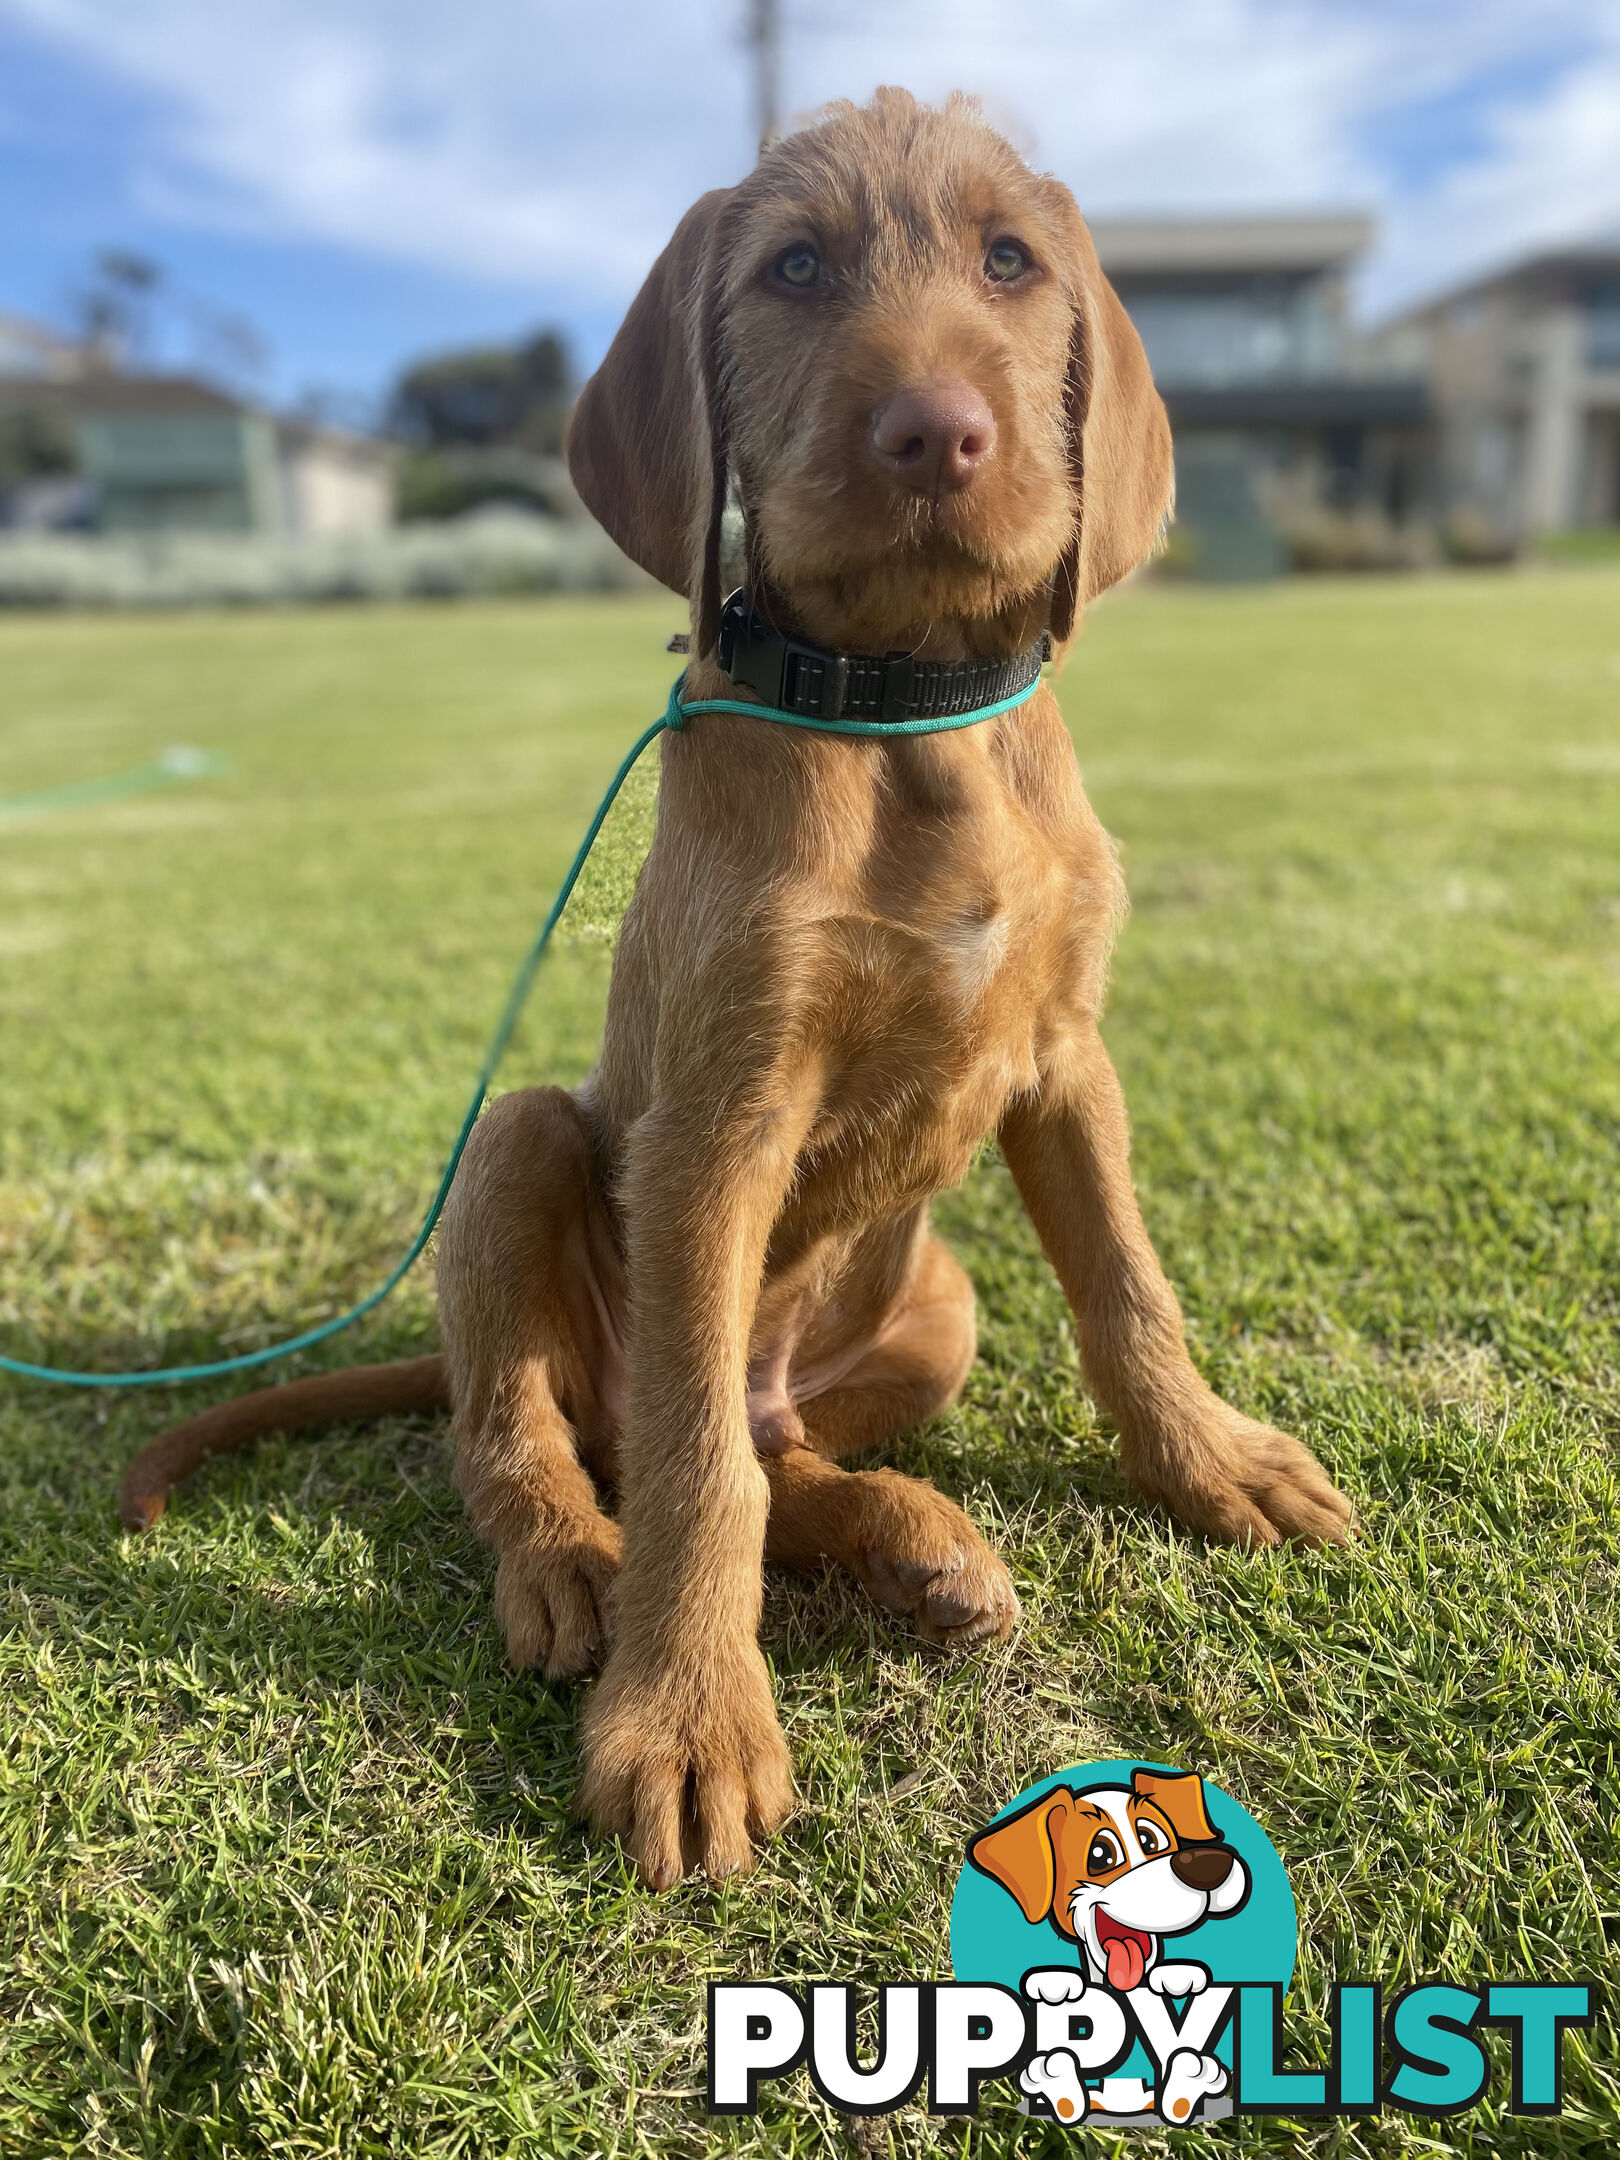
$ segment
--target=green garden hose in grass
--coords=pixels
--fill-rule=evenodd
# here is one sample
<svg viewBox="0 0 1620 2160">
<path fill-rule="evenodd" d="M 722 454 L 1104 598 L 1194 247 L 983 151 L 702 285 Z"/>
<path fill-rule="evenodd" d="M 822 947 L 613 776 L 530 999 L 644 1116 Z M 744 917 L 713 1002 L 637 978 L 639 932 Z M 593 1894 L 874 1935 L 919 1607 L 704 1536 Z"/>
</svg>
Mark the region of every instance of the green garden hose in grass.
<svg viewBox="0 0 1620 2160">
<path fill-rule="evenodd" d="M 0 827 L 48 815 L 96 806 L 162 787 L 218 776 L 228 770 L 227 761 L 216 754 L 177 744 L 142 766 L 124 772 L 0 798 Z"/>
</svg>

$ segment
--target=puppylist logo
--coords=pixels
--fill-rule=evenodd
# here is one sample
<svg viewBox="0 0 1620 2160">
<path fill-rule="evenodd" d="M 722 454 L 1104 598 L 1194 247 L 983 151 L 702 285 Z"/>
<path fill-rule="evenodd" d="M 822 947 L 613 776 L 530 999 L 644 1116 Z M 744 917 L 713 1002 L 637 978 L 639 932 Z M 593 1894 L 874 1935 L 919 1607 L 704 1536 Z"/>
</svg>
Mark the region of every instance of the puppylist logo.
<svg viewBox="0 0 1620 2160">
<path fill-rule="evenodd" d="M 1026 2114 L 1073 2127 L 1186 2128 L 1237 2115 L 1364 2116 L 1391 2106 L 1416 2116 L 1454 2116 L 1482 2101 L 1493 2070 L 1478 2029 L 1500 2027 L 1511 2039 L 1510 2113 L 1556 2115 L 1562 2103 L 1562 2031 L 1593 2021 L 1592 1988 L 1555 1982 L 1417 1983 L 1386 1999 L 1378 1982 L 1334 1983 L 1330 1998 L 1331 2050 L 1326 2068 L 1284 2067 L 1280 2018 L 1298 1947 L 1294 1904 L 1281 1860 L 1256 1820 L 1212 1782 L 1157 1763 L 1113 1761 L 1074 1765 L 1022 1794 L 971 1840 L 950 1913 L 951 1982 L 882 1984 L 875 2056 L 858 2060 L 853 1984 L 711 1983 L 708 2014 L 709 2112 L 744 2115 L 757 2109 L 760 2084 L 806 2066 L 817 2092 L 846 2114 L 885 2113 L 926 2092 L 931 2114 L 973 2114 L 985 2080 L 1008 2080 Z"/>
<path fill-rule="evenodd" d="M 1031 2007 L 1035 2049 L 1017 2075 L 1025 2109 L 1066 2123 L 1190 2125 L 1232 2112 L 1230 2050 L 1222 2051 L 1238 1984 L 1285 1989 L 1297 1948 L 1295 1912 L 1281 1862 L 1251 1817 L 1221 1816 L 1234 1835 L 1215 1827 L 1202 1778 L 1146 1765 L 1084 1765 L 1020 1801 L 972 1840 L 952 1911 L 952 1965 L 1012 1982 Z"/>
</svg>

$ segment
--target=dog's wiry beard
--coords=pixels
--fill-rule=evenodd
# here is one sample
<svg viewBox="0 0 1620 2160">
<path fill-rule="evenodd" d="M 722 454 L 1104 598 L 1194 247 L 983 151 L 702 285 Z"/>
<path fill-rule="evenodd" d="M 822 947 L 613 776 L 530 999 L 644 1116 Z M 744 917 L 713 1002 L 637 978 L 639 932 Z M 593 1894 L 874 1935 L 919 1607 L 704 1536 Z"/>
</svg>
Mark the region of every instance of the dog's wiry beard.
<svg viewBox="0 0 1620 2160">
<path fill-rule="evenodd" d="M 821 551 L 813 540 L 768 516 L 750 525 L 749 559 L 796 628 L 822 642 L 854 650 L 916 650 L 925 643 L 929 656 L 1002 655 L 1021 649 L 1045 626 L 1051 565 L 1059 551 L 1038 546 L 1006 550 L 967 530 L 950 530 L 927 503 L 909 506 L 901 528 L 852 560 L 849 548 Z"/>
<path fill-rule="evenodd" d="M 881 653 L 901 651 L 927 658 L 1006 657 L 1027 647 L 1045 626 L 1049 600 L 1045 583 L 1006 582 L 992 569 L 941 561 L 899 562 L 887 558 L 869 567 L 820 579 L 772 580 L 774 612 L 811 641 L 842 650 Z"/>
</svg>

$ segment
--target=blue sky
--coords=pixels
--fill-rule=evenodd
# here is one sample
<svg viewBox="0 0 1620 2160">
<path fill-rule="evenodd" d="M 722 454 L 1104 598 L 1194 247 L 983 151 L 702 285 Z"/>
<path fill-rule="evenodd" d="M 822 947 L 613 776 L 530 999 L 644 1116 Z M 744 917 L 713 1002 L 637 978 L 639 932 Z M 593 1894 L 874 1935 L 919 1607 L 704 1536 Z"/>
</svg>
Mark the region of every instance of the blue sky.
<svg viewBox="0 0 1620 2160">
<path fill-rule="evenodd" d="M 742 0 L 431 0 L 0 0 L 0 307 L 64 321 L 98 247 L 131 247 L 160 259 L 180 289 L 256 320 L 270 344 L 263 391 L 286 402 L 313 388 L 374 395 L 409 354 L 550 322 L 567 327 L 586 366 L 596 359 L 636 282 L 687 202 L 752 161 Z M 787 104 L 799 110 L 891 80 L 927 95 L 974 89 L 1037 163 L 1067 179 L 1088 211 L 1355 206 L 1377 214 L 1381 237 L 1362 277 L 1361 306 L 1375 314 L 1537 242 L 1620 231 L 1620 4 L 1612 0 L 883 0 L 787 0 Z M 186 360 L 189 333 L 175 333 L 168 357 Z"/>
</svg>

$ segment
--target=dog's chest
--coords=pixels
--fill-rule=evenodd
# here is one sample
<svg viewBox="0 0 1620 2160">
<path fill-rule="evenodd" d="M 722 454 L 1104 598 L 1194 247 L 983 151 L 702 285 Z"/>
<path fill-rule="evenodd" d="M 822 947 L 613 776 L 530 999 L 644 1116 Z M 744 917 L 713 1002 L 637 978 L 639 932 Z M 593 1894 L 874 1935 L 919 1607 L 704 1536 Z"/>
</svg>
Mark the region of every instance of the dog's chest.
<svg viewBox="0 0 1620 2160">
<path fill-rule="evenodd" d="M 715 823 L 706 791 L 660 805 L 660 829 L 619 944 L 600 1083 L 609 1123 L 626 1126 L 648 1108 L 658 1066 L 685 1071 L 686 1099 L 718 1080 L 734 1088 L 743 1054 L 758 1062 L 765 1090 L 814 1072 L 819 1098 L 799 1158 L 794 1201 L 811 1234 L 855 1232 L 960 1181 L 1011 1097 L 1035 1087 L 1064 1035 L 1098 1011 L 1121 889 L 1111 847 L 1088 807 L 1054 708 L 1047 734 L 1001 746 L 948 739 L 946 751 L 873 765 L 830 765 L 814 791 Z"/>
<path fill-rule="evenodd" d="M 1060 857 L 1005 867 L 998 876 L 940 876 L 907 907 L 872 907 L 827 915 L 814 928 L 816 991 L 814 1033 L 827 1076 L 822 1111 L 811 1134 L 805 1170 L 832 1172 L 860 1215 L 885 1213 L 959 1182 L 1012 1096 L 1037 1085 L 1042 1050 L 1086 1001 L 1088 982 L 1100 983 L 1112 889 L 1091 892 L 1079 862 Z"/>
<path fill-rule="evenodd" d="M 856 1042 L 907 1045 L 954 1092 L 980 1065 L 1024 1067 L 1054 1006 L 1067 1004 L 1078 984 L 1099 979 L 1111 932 L 1116 885 L 1111 855 L 1096 849 L 1094 831 L 1065 820 L 1042 824 L 1020 813 L 1001 788 L 986 789 L 989 800 L 915 844 L 899 847 L 820 921 L 822 998 Z"/>
</svg>

